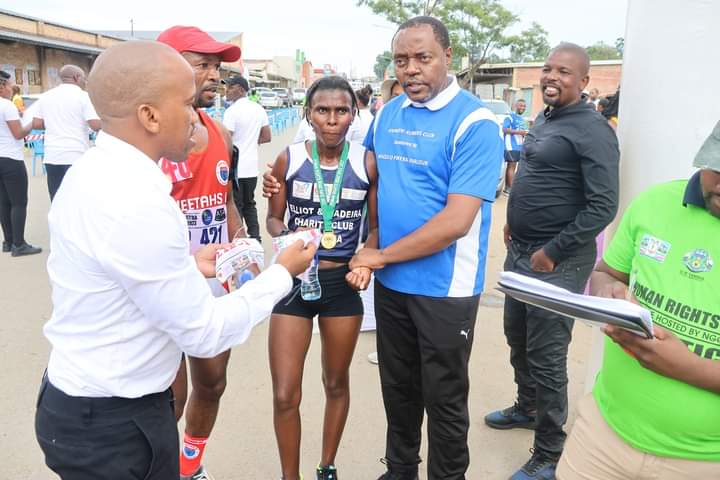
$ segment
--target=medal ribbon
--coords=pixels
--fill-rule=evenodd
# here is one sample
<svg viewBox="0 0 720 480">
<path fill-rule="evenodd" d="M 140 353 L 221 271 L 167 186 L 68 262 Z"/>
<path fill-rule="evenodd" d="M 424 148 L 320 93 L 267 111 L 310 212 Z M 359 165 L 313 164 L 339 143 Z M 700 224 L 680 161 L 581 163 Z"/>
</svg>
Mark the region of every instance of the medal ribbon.
<svg viewBox="0 0 720 480">
<path fill-rule="evenodd" d="M 331 198 L 327 199 L 327 194 L 320 164 L 316 141 L 313 141 L 311 147 L 311 154 L 313 162 L 313 167 L 316 185 L 317 185 L 323 219 L 323 233 L 333 233 L 332 222 L 335 210 L 340 194 L 344 173 L 348 158 L 349 150 L 349 143 L 345 142 L 339 161 L 333 184 L 333 188 Z"/>
</svg>

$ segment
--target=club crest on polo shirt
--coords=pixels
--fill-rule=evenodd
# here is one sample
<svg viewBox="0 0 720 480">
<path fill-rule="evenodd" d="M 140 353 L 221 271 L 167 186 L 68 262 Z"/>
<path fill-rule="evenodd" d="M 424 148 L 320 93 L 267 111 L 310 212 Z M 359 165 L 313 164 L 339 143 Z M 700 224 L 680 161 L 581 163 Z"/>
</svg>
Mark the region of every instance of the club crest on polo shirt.
<svg viewBox="0 0 720 480">
<path fill-rule="evenodd" d="M 670 243 L 648 234 L 645 234 L 640 241 L 639 254 L 645 256 L 661 263 L 664 262 L 670 249 L 671 245 Z"/>
<path fill-rule="evenodd" d="M 228 163 L 224 160 L 218 160 L 216 167 L 216 175 L 218 182 L 223 185 L 227 185 L 229 177 L 229 167 Z"/>
<path fill-rule="evenodd" d="M 683 262 L 688 269 L 689 270 L 694 273 L 700 273 L 709 272 L 713 266 L 713 261 L 709 254 L 710 253 L 703 249 L 696 249 L 684 255 Z"/>
<path fill-rule="evenodd" d="M 210 225 L 211 222 L 212 224 L 213 218 L 213 212 L 209 209 L 207 209 L 202 211 L 202 223 L 205 225 Z"/>
</svg>

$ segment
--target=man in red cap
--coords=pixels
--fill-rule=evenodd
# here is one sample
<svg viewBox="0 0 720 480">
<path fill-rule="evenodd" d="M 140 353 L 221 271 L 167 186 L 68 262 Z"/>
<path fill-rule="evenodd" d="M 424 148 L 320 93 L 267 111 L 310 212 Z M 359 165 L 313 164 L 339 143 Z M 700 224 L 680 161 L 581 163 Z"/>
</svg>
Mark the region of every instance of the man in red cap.
<svg viewBox="0 0 720 480">
<path fill-rule="evenodd" d="M 240 59 L 241 49 L 235 45 L 218 42 L 205 32 L 195 27 L 174 26 L 161 33 L 157 40 L 170 46 L 180 53 L 193 69 L 197 91 L 194 103 L 199 119 L 193 138 L 196 143 L 185 162 L 178 163 L 162 160 L 160 166 L 173 182 L 172 195 L 187 218 L 189 232 L 191 253 L 208 243 L 223 243 L 237 235 L 246 236 L 231 195 L 232 185 L 229 175 L 232 156 L 232 141 L 229 133 L 222 124 L 211 119 L 202 109 L 213 105 L 220 79 L 219 72 L 221 61 L 232 62 Z M 187 406 L 186 425 L 180 460 L 180 478 L 190 480 L 207 480 L 211 478 L 202 465 L 204 450 L 218 413 L 220 400 L 226 385 L 226 370 L 230 355 L 229 350 L 213 358 L 188 357 L 191 372 L 192 392 Z M 183 360 L 173 387 L 176 403 L 176 418 L 181 418 L 187 394 L 187 371 Z M 225 292 L 221 285 L 213 280 L 209 280 L 211 288 L 217 297 Z"/>
</svg>

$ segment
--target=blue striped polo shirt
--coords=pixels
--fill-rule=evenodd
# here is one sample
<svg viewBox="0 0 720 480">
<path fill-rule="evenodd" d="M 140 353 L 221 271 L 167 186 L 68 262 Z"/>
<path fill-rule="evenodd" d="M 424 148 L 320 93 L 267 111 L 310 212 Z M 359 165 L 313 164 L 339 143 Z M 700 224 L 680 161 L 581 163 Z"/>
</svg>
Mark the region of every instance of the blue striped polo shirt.
<svg viewBox="0 0 720 480">
<path fill-rule="evenodd" d="M 491 209 L 503 159 L 502 131 L 493 113 L 476 97 L 460 89 L 453 77 L 451 83 L 434 98 L 423 104 L 413 103 L 403 94 L 385 105 L 377 114 L 365 142 L 366 147 L 375 152 L 379 176 L 378 204 L 380 248 L 385 248 L 421 227 L 444 208 L 449 194 L 464 194 L 482 199 L 483 203 L 468 233 L 441 251 L 426 257 L 390 265 L 375 272 L 376 278 L 386 287 L 403 293 L 439 297 L 467 297 L 477 295 L 482 291 L 491 217 Z"/>
</svg>

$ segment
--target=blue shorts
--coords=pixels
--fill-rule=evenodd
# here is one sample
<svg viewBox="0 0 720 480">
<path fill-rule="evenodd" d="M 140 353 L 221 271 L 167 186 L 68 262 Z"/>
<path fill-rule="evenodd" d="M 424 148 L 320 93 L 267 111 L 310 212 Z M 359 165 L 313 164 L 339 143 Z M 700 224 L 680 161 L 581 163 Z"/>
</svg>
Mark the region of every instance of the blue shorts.
<svg viewBox="0 0 720 480">
<path fill-rule="evenodd" d="M 518 162 L 520 159 L 522 151 L 518 150 L 514 150 L 510 151 L 506 150 L 505 153 L 504 157 L 506 162 Z"/>
</svg>

